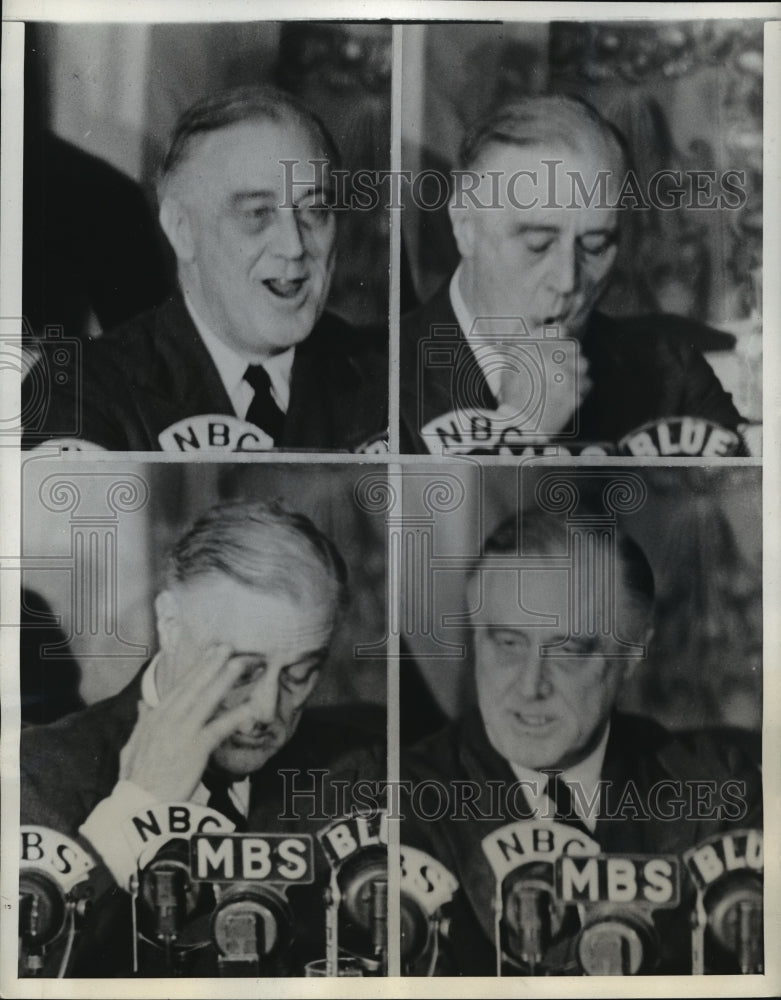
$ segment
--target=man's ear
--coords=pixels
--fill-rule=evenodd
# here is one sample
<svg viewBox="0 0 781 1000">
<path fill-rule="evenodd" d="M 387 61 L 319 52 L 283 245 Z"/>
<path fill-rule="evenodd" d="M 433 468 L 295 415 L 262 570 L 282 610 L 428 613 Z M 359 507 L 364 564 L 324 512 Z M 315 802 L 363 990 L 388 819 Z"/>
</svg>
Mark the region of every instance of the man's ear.
<svg viewBox="0 0 781 1000">
<path fill-rule="evenodd" d="M 455 240 L 460 254 L 462 258 L 468 258 L 472 256 L 474 247 L 474 215 L 475 207 L 470 205 L 463 205 L 456 207 L 451 200 L 448 206 L 448 212 Z"/>
<path fill-rule="evenodd" d="M 169 590 L 164 590 L 155 598 L 155 607 L 156 623 L 159 647 L 162 652 L 166 653 L 176 645 L 181 628 L 180 611 L 178 602 L 175 595 Z"/>
<path fill-rule="evenodd" d="M 188 263 L 194 259 L 195 249 L 189 214 L 183 203 L 177 198 L 169 194 L 164 196 L 160 207 L 159 218 L 161 226 L 176 255 L 178 260 Z"/>
<path fill-rule="evenodd" d="M 654 631 L 653 627 L 649 625 L 642 635 L 639 640 L 642 644 L 644 648 L 642 655 L 628 659 L 625 663 L 623 678 L 625 682 L 631 680 L 638 666 L 646 661 L 648 657 L 652 640 L 654 635 Z"/>
</svg>

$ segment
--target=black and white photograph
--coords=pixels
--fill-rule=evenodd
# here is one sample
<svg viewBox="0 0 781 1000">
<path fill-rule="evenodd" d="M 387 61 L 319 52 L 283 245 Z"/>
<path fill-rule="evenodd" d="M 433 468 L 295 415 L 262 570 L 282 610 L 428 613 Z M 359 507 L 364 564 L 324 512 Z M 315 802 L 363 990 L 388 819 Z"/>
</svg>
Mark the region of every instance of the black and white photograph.
<svg viewBox="0 0 781 1000">
<path fill-rule="evenodd" d="M 762 693 L 761 496 L 759 469 L 492 468 L 456 463 L 404 474 L 405 523 L 409 525 L 402 611 L 401 712 L 402 909 L 408 929 L 405 975 L 588 976 L 755 974 L 763 972 L 763 838 L 761 756 Z"/>
<path fill-rule="evenodd" d="M 775 997 L 781 990 L 781 527 L 781 167 L 781 3 L 715 4 L 366 0 L 5 0 L 2 18 L 0 192 L 0 995 L 11 1000 L 356 997 Z"/>
<path fill-rule="evenodd" d="M 402 451 L 441 454 L 566 454 L 708 457 L 762 453 L 763 22 L 759 20 L 692 21 L 614 21 L 412 25 L 404 27 L 401 162 L 411 175 L 402 233 L 419 305 L 401 318 Z"/>
<path fill-rule="evenodd" d="M 25 33 L 23 314 L 31 370 L 23 383 L 24 449 L 42 445 L 81 449 L 188 452 L 289 450 L 360 451 L 387 446 L 389 225 L 387 209 L 350 209 L 352 178 L 390 167 L 390 25 L 256 22 L 243 24 L 28 24 Z"/>
<path fill-rule="evenodd" d="M 24 977 L 238 977 L 387 974 L 387 872 L 385 819 L 381 807 L 352 816 L 353 795 L 362 781 L 364 798 L 381 792 L 386 770 L 385 562 L 384 521 L 375 511 L 373 496 L 386 482 L 385 470 L 362 466 L 94 465 L 63 468 L 59 460 L 42 459 L 25 464 L 22 595 L 19 976 Z"/>
</svg>

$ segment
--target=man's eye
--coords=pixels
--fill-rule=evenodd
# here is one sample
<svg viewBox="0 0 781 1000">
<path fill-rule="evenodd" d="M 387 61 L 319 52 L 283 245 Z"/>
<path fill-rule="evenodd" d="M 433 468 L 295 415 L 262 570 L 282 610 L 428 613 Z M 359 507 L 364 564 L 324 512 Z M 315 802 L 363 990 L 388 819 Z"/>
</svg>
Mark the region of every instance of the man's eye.
<svg viewBox="0 0 781 1000">
<path fill-rule="evenodd" d="M 257 661 L 246 662 L 236 680 L 235 686 L 239 687 L 247 685 L 257 680 L 264 670 L 265 664 Z"/>
<path fill-rule="evenodd" d="M 327 205 L 320 203 L 299 206 L 296 211 L 301 222 L 305 225 L 313 228 L 322 226 L 326 224 L 331 214 L 331 210 Z"/>
<path fill-rule="evenodd" d="M 273 214 L 273 210 L 270 206 L 258 205 L 245 208 L 242 213 L 242 217 L 245 223 L 248 227 L 253 229 L 264 228 L 272 222 Z"/>
<path fill-rule="evenodd" d="M 533 253 L 541 254 L 547 251 L 554 243 L 554 238 L 548 234 L 540 234 L 524 233 L 522 238 L 525 248 Z"/>
<path fill-rule="evenodd" d="M 501 650 L 509 652 L 519 652 L 528 648 L 528 639 L 523 635 L 507 631 L 492 632 L 491 638 L 495 645 Z"/>
<path fill-rule="evenodd" d="M 585 639 L 571 640 L 559 646 L 555 646 L 551 651 L 551 655 L 557 655 L 574 658 L 579 657 L 586 657 L 594 655 L 601 655 L 601 651 L 599 648 L 599 642 L 595 638 L 591 639 Z"/>
<path fill-rule="evenodd" d="M 607 252 L 614 244 L 616 240 L 615 234 L 585 234 L 579 238 L 579 244 L 582 250 L 589 255 L 600 256 Z"/>
<path fill-rule="evenodd" d="M 305 669 L 293 670 L 288 670 L 282 673 L 282 682 L 288 690 L 300 690 L 310 684 L 317 675 L 318 671 L 317 667 L 313 666 Z"/>
</svg>

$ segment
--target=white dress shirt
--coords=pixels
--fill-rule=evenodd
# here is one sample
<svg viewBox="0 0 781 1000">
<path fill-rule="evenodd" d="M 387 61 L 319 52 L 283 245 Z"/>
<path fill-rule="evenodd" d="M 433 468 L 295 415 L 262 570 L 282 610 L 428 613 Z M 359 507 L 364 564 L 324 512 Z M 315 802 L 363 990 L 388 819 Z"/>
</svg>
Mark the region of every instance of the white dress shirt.
<svg viewBox="0 0 781 1000">
<path fill-rule="evenodd" d="M 583 821 L 589 830 L 593 833 L 598 819 L 600 798 L 599 791 L 601 775 L 609 732 L 609 724 L 598 745 L 586 758 L 570 768 L 561 772 L 560 777 L 569 786 L 572 793 L 573 810 Z M 554 820 L 554 805 L 545 792 L 548 778 L 546 774 L 528 769 L 511 761 L 510 766 L 519 781 L 524 782 L 523 788 L 525 796 L 534 813 L 534 818 Z M 571 787 L 576 785 L 578 792 Z"/>
<path fill-rule="evenodd" d="M 459 264 L 450 282 L 449 293 L 451 304 L 458 323 L 494 397 L 498 399 L 500 393 L 502 373 L 501 368 L 496 364 L 497 354 L 496 346 L 480 338 L 475 338 L 475 318 L 466 304 L 460 289 L 460 279 L 463 265 Z"/>
<path fill-rule="evenodd" d="M 214 334 L 212 330 L 199 314 L 186 294 L 184 294 L 184 301 L 191 318 L 213 361 L 236 413 L 240 418 L 244 419 L 254 397 L 254 390 L 244 378 L 248 366 L 251 362 L 234 351 Z M 280 410 L 286 414 L 289 405 L 291 372 L 296 348 L 290 348 L 261 362 L 268 375 L 271 383 L 271 395 Z"/>
<path fill-rule="evenodd" d="M 104 861 L 118 885 L 127 889 L 131 877 L 137 869 L 137 858 L 122 832 L 123 825 L 130 817 L 143 812 L 160 803 L 157 797 L 133 782 L 120 779 L 108 797 L 99 802 L 79 829 L 79 833 L 88 840 Z M 143 703 L 150 708 L 156 708 L 160 703 L 155 677 L 158 660 L 156 655 L 144 673 L 141 683 L 141 695 Z M 247 816 L 249 808 L 250 781 L 248 777 L 233 783 L 228 792 L 233 803 L 242 815 Z M 200 782 L 188 801 L 202 805 L 208 805 L 210 791 Z"/>
</svg>

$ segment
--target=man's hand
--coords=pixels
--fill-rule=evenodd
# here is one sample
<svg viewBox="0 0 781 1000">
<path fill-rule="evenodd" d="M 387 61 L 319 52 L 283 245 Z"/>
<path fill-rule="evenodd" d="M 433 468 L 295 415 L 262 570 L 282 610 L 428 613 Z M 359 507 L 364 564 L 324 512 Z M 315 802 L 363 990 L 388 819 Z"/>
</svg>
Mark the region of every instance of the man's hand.
<svg viewBox="0 0 781 1000">
<path fill-rule="evenodd" d="M 203 662 L 162 699 L 158 707 L 152 709 L 140 702 L 138 719 L 130 738 L 120 754 L 120 780 L 131 781 L 162 801 L 187 801 L 199 783 L 211 754 L 224 739 L 251 718 L 251 706 L 245 702 L 216 716 L 220 704 L 237 679 L 242 668 L 242 661 L 231 662 L 232 651 L 227 645 L 218 645 L 205 650 Z"/>
<path fill-rule="evenodd" d="M 510 351 L 502 372 L 499 413 L 527 430 L 530 435 L 541 437 L 555 436 L 570 425 L 573 417 L 592 386 L 588 373 L 588 362 L 580 351 L 561 351 L 563 362 L 552 364 L 551 359 L 545 358 L 544 386 L 535 385 L 538 366 L 530 364 L 530 354 L 524 354 L 522 349 L 516 349 L 518 353 L 515 359 Z"/>
</svg>

